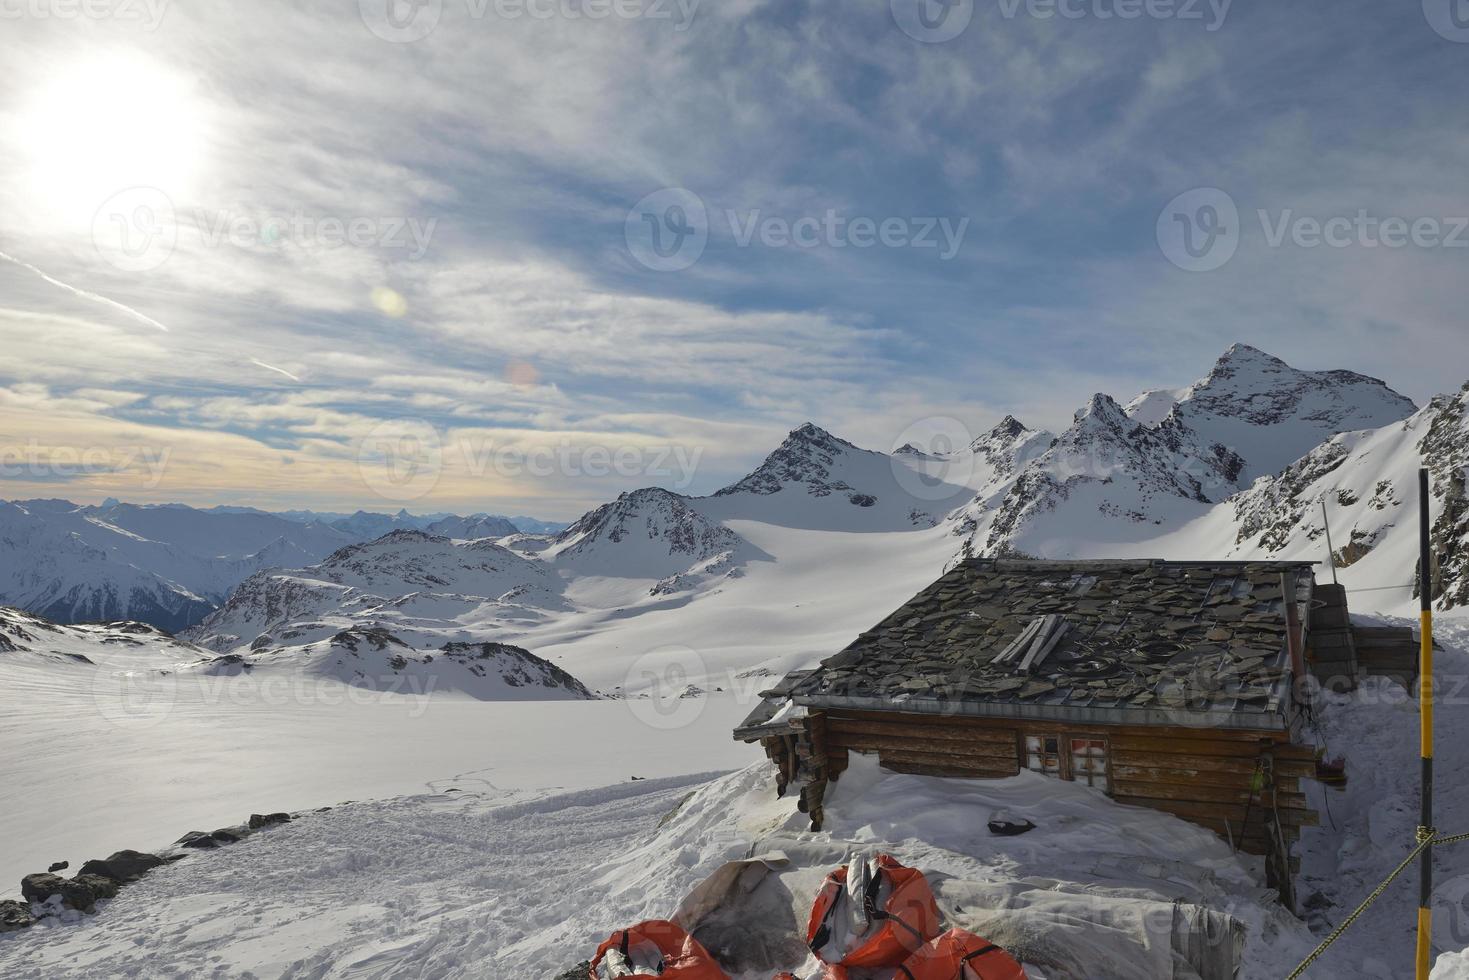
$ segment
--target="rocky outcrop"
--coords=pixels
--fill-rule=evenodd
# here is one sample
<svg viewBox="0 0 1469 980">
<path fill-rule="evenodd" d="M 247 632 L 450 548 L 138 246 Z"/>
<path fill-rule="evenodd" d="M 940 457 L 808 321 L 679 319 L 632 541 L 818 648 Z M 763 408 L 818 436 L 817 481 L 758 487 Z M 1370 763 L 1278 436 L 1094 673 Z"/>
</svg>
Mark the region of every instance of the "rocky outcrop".
<svg viewBox="0 0 1469 980">
<path fill-rule="evenodd" d="M 853 493 L 855 488 L 833 476 L 832 469 L 838 458 L 847 453 L 861 453 L 865 451 L 808 421 L 791 432 L 778 448 L 767 456 L 757 468 L 737 482 L 717 491 L 716 497 L 742 492 L 763 495 L 775 494 L 790 486 L 800 485 L 812 496 L 825 496 L 835 493 Z"/>
<path fill-rule="evenodd" d="M 86 862 L 79 871 L 79 875 L 93 875 L 103 877 L 120 884 L 136 881 L 149 871 L 166 862 L 156 855 L 132 850 L 122 850 L 105 859 L 96 859 Z"/>
<path fill-rule="evenodd" d="M 0 933 L 27 928 L 40 918 L 57 915 L 64 910 L 94 913 L 98 902 L 115 897 L 122 887 L 137 881 L 153 870 L 184 855 L 167 852 L 162 855 L 131 850 L 121 850 L 104 859 L 86 861 L 75 876 L 67 879 L 54 872 L 67 868 L 68 861 L 52 863 L 50 871 L 25 876 L 20 883 L 24 902 L 0 901 Z M 174 846 L 193 850 L 212 849 L 238 842 L 265 828 L 291 822 L 291 814 L 278 812 L 267 815 L 252 814 L 245 824 L 209 832 L 193 831 L 180 838 Z"/>
<path fill-rule="evenodd" d="M 34 924 L 36 920 L 30 909 L 29 904 L 13 900 L 2 900 L 0 904 L 0 933 L 12 932 L 27 928 Z"/>
</svg>

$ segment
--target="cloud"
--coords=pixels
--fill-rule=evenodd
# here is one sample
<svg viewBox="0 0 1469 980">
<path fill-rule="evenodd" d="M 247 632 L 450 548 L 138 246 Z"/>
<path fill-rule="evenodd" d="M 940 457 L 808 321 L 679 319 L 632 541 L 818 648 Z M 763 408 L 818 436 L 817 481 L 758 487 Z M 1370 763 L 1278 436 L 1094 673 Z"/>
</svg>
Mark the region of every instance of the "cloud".
<svg viewBox="0 0 1469 980">
<path fill-rule="evenodd" d="M 1233 340 L 1249 341 L 1308 367 L 1347 367 L 1378 375 L 1418 399 L 1462 383 L 1463 262 L 1451 250 L 1268 249 L 1253 231 L 1224 269 L 1193 275 L 1168 264 L 1153 237 L 1159 211 L 1177 192 L 1206 185 L 1228 190 L 1249 222 L 1258 208 L 1307 214 L 1469 215 L 1461 174 L 1466 147 L 1451 86 L 1462 52 L 1430 31 L 1417 10 L 1349 0 L 1326 15 L 1290 4 L 1235 6 L 1217 31 L 1177 20 L 1009 17 L 980 4 L 970 29 L 946 44 L 918 44 L 895 27 L 886 4 L 701 3 L 692 21 L 472 18 L 469 5 L 450 0 L 438 29 L 417 44 L 379 41 L 348 6 L 204 3 L 174 4 L 152 34 L 127 24 L 13 20 L 0 44 L 17 81 L 0 96 L 0 199 L 8 224 L 0 248 L 30 269 L 0 264 L 0 381 L 17 412 L 7 437 L 113 445 L 142 438 L 174 447 L 166 492 L 196 500 L 287 499 L 332 509 L 374 497 L 354 472 L 357 447 L 382 424 L 420 424 L 461 458 L 464 439 L 518 451 L 673 444 L 703 450 L 695 488 L 711 489 L 759 459 L 790 428 L 808 418 L 877 449 L 920 418 L 949 414 L 980 431 L 1011 410 L 1033 426 L 1060 426 L 1090 393 L 1187 384 Z M 159 171 L 171 247 L 157 266 L 129 272 L 95 242 L 98 201 L 46 202 L 18 126 L 40 86 L 78 66 L 115 62 L 118 52 L 148 60 L 188 113 L 188 163 Z M 844 219 L 964 219 L 967 233 L 951 261 L 916 248 L 740 244 L 727 214 L 796 221 L 832 212 Z M 487 509 L 493 496 L 562 517 L 651 476 L 481 473 L 452 463 L 427 499 Z M 687 187 L 709 212 L 708 245 L 695 265 L 673 274 L 639 266 L 623 238 L 629 207 L 659 187 Z M 109 193 L 107 161 L 128 157 L 101 146 L 79 163 Z M 79 481 L 91 493 L 143 492 L 116 472 Z"/>
</svg>

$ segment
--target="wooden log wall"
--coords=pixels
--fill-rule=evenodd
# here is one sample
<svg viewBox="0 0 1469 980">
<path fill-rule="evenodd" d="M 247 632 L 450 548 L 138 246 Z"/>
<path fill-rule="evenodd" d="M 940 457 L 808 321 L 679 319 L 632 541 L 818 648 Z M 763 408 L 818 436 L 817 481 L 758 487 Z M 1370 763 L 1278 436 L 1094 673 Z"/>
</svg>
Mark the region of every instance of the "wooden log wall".
<svg viewBox="0 0 1469 980">
<path fill-rule="evenodd" d="M 1068 738 L 1105 738 L 1107 742 L 1109 794 L 1116 802 L 1166 811 L 1238 842 L 1248 853 L 1267 854 L 1274 836 L 1270 826 L 1277 818 L 1287 847 L 1299 837 L 1299 827 L 1316 825 L 1319 816 L 1308 805 L 1299 780 L 1315 775 L 1315 749 L 1291 744 L 1285 732 L 1131 726 L 1077 726 L 1059 723 L 832 710 L 812 715 L 822 719 L 822 750 L 829 768 L 846 765 L 842 757 L 851 751 L 877 755 L 883 768 L 905 773 L 970 778 L 998 778 L 1016 775 L 1023 766 L 1025 736 L 1060 736 L 1063 757 L 1069 756 Z"/>
</svg>

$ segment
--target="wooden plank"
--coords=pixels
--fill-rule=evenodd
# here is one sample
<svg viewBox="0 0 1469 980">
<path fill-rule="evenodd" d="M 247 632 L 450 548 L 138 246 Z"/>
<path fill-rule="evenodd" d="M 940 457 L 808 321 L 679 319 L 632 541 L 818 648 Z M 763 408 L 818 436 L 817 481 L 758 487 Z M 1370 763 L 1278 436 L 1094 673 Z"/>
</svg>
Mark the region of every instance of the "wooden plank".
<svg viewBox="0 0 1469 980">
<path fill-rule="evenodd" d="M 1230 740 L 1216 740 L 1208 738 L 1174 738 L 1152 737 L 1127 734 L 1114 736 L 1110 739 L 1114 749 L 1163 754 L 1174 754 L 1256 759 L 1262 751 L 1275 747 Z"/>
<path fill-rule="evenodd" d="M 1152 797 L 1124 797 L 1119 795 L 1113 798 L 1120 803 L 1165 811 L 1184 818 L 1228 819 L 1237 826 L 1244 820 L 1245 804 L 1200 803 L 1189 801 L 1159 799 Z M 1296 827 L 1318 825 L 1320 816 L 1314 811 L 1282 808 L 1278 810 L 1282 825 Z M 1264 808 L 1257 804 L 1250 810 L 1264 813 Z"/>
<path fill-rule="evenodd" d="M 865 721 L 842 719 L 831 719 L 827 730 L 833 734 L 882 735 L 898 738 L 921 738 L 935 740 L 1016 744 L 1017 732 L 1013 729 L 976 729 L 971 727 L 921 723 Z"/>
<path fill-rule="evenodd" d="M 1180 754 L 1204 756 L 1215 756 L 1253 759 L 1267 751 L 1276 759 L 1309 760 L 1314 762 L 1316 749 L 1312 746 L 1278 743 L 1253 745 L 1235 740 L 1220 739 L 1196 734 L 1193 738 L 1177 737 L 1168 738 L 1126 734 L 1111 736 L 1111 744 L 1118 750 L 1134 750 L 1165 754 Z"/>
<path fill-rule="evenodd" d="M 831 736 L 832 746 L 865 751 L 915 751 L 938 755 L 949 755 L 960 757 L 995 759 L 1016 759 L 1018 755 L 1017 747 L 1013 741 L 1006 745 L 986 743 L 971 743 L 948 741 L 934 741 L 923 739 L 907 739 L 839 733 Z"/>
<path fill-rule="evenodd" d="M 1197 783 L 1191 784 L 1167 783 L 1118 778 L 1113 780 L 1113 794 L 1118 797 L 1133 797 L 1207 803 L 1245 803 L 1253 796 L 1248 785 L 1240 787 L 1211 786 Z M 1275 802 L 1278 808 L 1309 809 L 1304 794 L 1276 790 Z M 1256 806 L 1269 807 L 1268 794 L 1253 794 Z"/>
<path fill-rule="evenodd" d="M 1115 765 L 1135 766 L 1141 768 L 1170 768 L 1203 772 L 1252 774 L 1256 769 L 1256 759 L 1241 757 L 1236 758 L 1174 754 L 1113 749 L 1111 762 Z M 1274 764 L 1274 771 L 1279 776 L 1300 777 L 1315 776 L 1315 762 L 1300 762 L 1289 760 L 1277 760 Z"/>
<path fill-rule="evenodd" d="M 1163 783 L 1195 784 L 1223 787 L 1249 786 L 1251 774 L 1164 766 L 1125 765 L 1114 762 L 1112 768 L 1114 778 Z M 1299 792 L 1299 777 L 1283 777 L 1277 772 L 1275 782 L 1280 791 Z"/>
<path fill-rule="evenodd" d="M 1063 721 L 1039 721 L 1010 718 L 982 718 L 958 714 L 950 715 L 873 711 L 854 711 L 850 709 L 822 709 L 829 721 L 885 722 L 903 724 L 919 724 L 1008 731 L 1020 730 L 1024 734 L 1056 734 L 1061 731 L 1082 733 L 1091 732 L 1109 736 L 1130 734 L 1163 739 L 1206 737 L 1211 740 L 1257 742 L 1265 738 L 1276 743 L 1288 742 L 1288 732 L 1276 730 L 1251 730 L 1227 728 L 1207 729 L 1174 726 L 1083 724 Z"/>
<path fill-rule="evenodd" d="M 949 766 L 937 766 L 929 764 L 883 759 L 879 763 L 885 769 L 898 773 L 953 778 L 991 779 L 996 778 L 1006 778 L 1016 773 L 1010 772 L 1002 772 L 979 770 L 959 770 Z"/>
<path fill-rule="evenodd" d="M 991 759 L 945 755 L 916 751 L 896 750 L 885 748 L 878 752 L 880 764 L 886 765 L 890 762 L 913 764 L 960 773 L 978 773 L 999 777 L 1016 775 L 1019 771 L 1019 761 L 1013 757 L 1009 759 Z"/>
</svg>

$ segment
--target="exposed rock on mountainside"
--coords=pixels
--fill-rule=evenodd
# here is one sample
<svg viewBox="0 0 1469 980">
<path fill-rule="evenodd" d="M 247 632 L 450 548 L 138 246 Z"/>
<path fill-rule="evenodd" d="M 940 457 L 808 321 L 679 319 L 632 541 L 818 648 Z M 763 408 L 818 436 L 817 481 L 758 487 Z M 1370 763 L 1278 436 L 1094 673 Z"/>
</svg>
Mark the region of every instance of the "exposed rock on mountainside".
<svg viewBox="0 0 1469 980">
<path fill-rule="evenodd" d="M 1419 447 L 1421 457 L 1429 470 L 1438 510 L 1431 527 L 1431 543 L 1437 567 L 1431 593 L 1445 609 L 1469 605 L 1469 494 L 1465 491 L 1469 476 L 1469 382 L 1454 396 L 1439 396 L 1427 409 L 1433 416 Z"/>
<path fill-rule="evenodd" d="M 1432 483 L 1431 533 L 1439 573 L 1433 591 L 1442 609 L 1469 603 L 1466 580 L 1469 540 L 1469 506 L 1465 499 L 1465 477 L 1469 470 L 1469 385 L 1455 395 L 1440 396 L 1407 420 L 1378 428 L 1340 434 L 1316 448 L 1275 476 L 1264 478 L 1225 505 L 1232 511 L 1238 554 L 1290 555 L 1306 548 L 1325 549 L 1322 503 L 1330 520 L 1336 561 L 1342 567 L 1375 567 L 1406 595 L 1417 557 L 1417 469 L 1427 465 Z"/>
<path fill-rule="evenodd" d="M 556 537 L 559 557 L 589 554 L 602 542 L 617 544 L 627 541 L 634 546 L 641 541 L 654 542 L 649 547 L 687 561 L 700 561 L 738 547 L 743 540 L 726 528 L 710 521 L 692 507 L 688 498 L 659 488 L 647 488 L 620 495 L 618 499 L 586 514 Z"/>
<path fill-rule="evenodd" d="M 716 497 L 742 492 L 757 494 L 776 494 L 789 485 L 802 485 L 810 495 L 823 496 L 838 493 L 861 496 L 860 491 L 832 474 L 832 468 L 837 459 L 847 453 L 867 452 L 811 423 L 807 422 L 789 434 L 782 444 L 753 471 L 739 481 L 718 491 Z"/>
<path fill-rule="evenodd" d="M 1241 468 L 1228 483 L 1224 495 L 1242 488 L 1260 475 L 1274 474 L 1335 433 L 1385 425 L 1408 417 L 1418 406 L 1377 379 L 1345 370 L 1301 371 L 1249 345 L 1235 344 L 1220 357 L 1208 375 L 1178 393 L 1177 403 L 1157 427 L 1176 430 L 1179 439 L 1240 460 Z"/>
<path fill-rule="evenodd" d="M 518 646 L 495 642 L 474 643 L 450 642 L 442 648 L 444 658 L 459 663 L 476 675 L 498 674 L 509 687 L 560 689 L 575 697 L 590 699 L 596 697 L 582 683 L 566 671 Z"/>
</svg>

